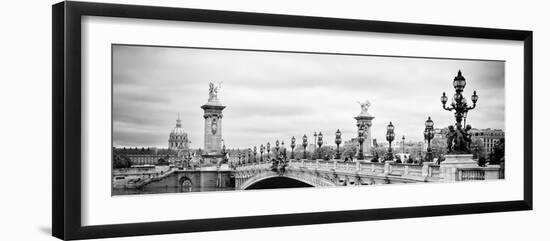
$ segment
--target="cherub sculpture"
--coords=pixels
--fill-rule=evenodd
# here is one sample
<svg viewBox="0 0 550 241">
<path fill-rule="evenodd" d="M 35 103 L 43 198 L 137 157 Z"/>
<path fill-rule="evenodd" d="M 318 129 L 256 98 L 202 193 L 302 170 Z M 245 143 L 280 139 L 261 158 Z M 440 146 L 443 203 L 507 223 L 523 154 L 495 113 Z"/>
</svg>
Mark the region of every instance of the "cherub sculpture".
<svg viewBox="0 0 550 241">
<path fill-rule="evenodd" d="M 454 126 L 450 125 L 448 127 L 448 132 L 446 136 L 447 142 L 447 148 L 449 153 L 451 153 L 453 149 L 453 142 L 455 141 L 456 135 L 456 131 L 454 130 Z"/>
</svg>

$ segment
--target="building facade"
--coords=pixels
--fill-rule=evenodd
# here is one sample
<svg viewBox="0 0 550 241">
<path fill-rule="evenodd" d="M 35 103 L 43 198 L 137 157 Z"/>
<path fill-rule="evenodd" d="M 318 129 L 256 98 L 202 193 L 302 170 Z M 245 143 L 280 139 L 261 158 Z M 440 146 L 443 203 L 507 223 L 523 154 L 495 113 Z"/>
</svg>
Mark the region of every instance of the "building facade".
<svg viewBox="0 0 550 241">
<path fill-rule="evenodd" d="M 176 125 L 169 134 L 168 144 L 168 148 L 144 147 L 131 147 L 113 148 L 113 156 L 123 156 L 129 158 L 133 165 L 137 166 L 150 165 L 163 165 L 170 164 L 183 159 L 182 154 L 189 152 L 189 144 L 190 142 L 187 134 L 182 127 L 182 123 L 178 113 L 178 118 L 176 122 Z"/>
<path fill-rule="evenodd" d="M 489 129 L 491 128 L 480 129 L 472 128 L 469 133 L 471 134 L 472 142 L 479 140 L 484 148 L 487 154 L 493 152 L 494 148 L 499 142 L 500 140 L 505 138 L 505 132 L 501 129 Z M 432 140 L 432 144 L 437 142 L 446 143 L 447 136 L 448 130 L 447 128 L 435 128 L 435 134 Z"/>
<path fill-rule="evenodd" d="M 493 129 L 487 128 L 485 129 L 472 129 L 471 132 L 472 136 L 472 140 L 476 140 L 476 139 L 481 141 L 487 153 L 492 153 L 494 149 L 494 147 L 498 144 L 500 140 L 505 138 L 505 133 L 503 130 L 499 129 Z"/>
<path fill-rule="evenodd" d="M 152 147 L 143 148 L 145 147 L 139 148 L 136 147 L 132 148 L 128 148 L 124 147 L 122 148 L 113 148 L 113 156 L 124 156 L 130 159 L 132 165 L 136 165 L 140 166 L 145 165 L 157 165 L 161 163 L 170 163 L 174 162 L 177 158 L 177 150 L 150 148 Z"/>
</svg>

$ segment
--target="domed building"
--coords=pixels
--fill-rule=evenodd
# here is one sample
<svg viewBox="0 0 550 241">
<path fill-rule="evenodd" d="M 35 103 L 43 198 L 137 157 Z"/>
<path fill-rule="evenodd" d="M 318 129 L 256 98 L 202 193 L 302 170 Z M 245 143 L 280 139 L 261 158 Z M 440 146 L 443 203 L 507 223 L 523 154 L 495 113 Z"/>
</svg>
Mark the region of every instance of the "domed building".
<svg viewBox="0 0 550 241">
<path fill-rule="evenodd" d="M 172 150 L 184 150 L 188 149 L 188 146 L 189 142 L 187 133 L 183 130 L 181 122 L 181 120 L 178 113 L 178 117 L 177 122 L 175 127 L 171 132 L 169 136 L 169 149 Z"/>
</svg>

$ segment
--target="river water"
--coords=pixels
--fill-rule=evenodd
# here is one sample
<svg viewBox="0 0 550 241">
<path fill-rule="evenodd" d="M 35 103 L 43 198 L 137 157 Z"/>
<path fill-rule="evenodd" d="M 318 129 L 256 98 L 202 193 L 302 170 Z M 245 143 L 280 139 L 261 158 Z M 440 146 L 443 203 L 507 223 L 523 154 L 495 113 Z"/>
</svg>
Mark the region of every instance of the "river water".
<svg viewBox="0 0 550 241">
<path fill-rule="evenodd" d="M 204 192 L 227 191 L 231 191 L 235 190 L 235 187 L 218 188 L 214 187 L 213 188 L 199 187 L 155 187 L 153 188 L 149 187 L 145 187 L 141 189 L 118 189 L 112 188 L 112 196 L 119 195 L 131 195 L 148 194 L 171 193 L 178 193 L 199 192 Z"/>
</svg>

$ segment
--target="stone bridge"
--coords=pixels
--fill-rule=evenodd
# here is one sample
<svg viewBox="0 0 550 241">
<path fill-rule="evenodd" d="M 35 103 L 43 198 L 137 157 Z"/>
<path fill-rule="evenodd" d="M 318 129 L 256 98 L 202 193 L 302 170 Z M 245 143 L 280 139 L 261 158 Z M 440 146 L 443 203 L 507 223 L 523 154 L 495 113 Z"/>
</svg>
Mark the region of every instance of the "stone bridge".
<svg viewBox="0 0 550 241">
<path fill-rule="evenodd" d="M 287 161 L 282 165 L 274 165 L 270 162 L 254 162 L 237 165 L 229 165 L 201 167 L 188 170 L 184 169 L 172 168 L 165 172 L 143 176 L 140 181 L 130 184 L 122 185 L 123 188 L 136 188 L 144 191 L 162 188 L 175 191 L 190 191 L 268 189 L 273 188 L 312 187 L 347 186 L 406 183 L 431 182 L 447 182 L 477 180 L 500 179 L 504 178 L 503 170 L 498 166 L 479 167 L 475 165 L 454 164 L 444 163 L 440 166 L 434 163 L 426 162 L 422 164 L 405 164 L 389 161 L 378 163 L 365 161 L 351 162 L 345 162 L 341 160 L 296 160 L 292 159 Z"/>
<path fill-rule="evenodd" d="M 400 183 L 435 182 L 448 182 L 478 180 L 500 179 L 504 178 L 503 170 L 498 165 L 485 167 L 453 165 L 446 164 L 441 166 L 431 162 L 426 162 L 422 164 L 405 164 L 388 161 L 384 163 L 364 162 L 344 162 L 340 160 L 289 160 L 283 168 L 274 168 L 272 162 L 249 163 L 237 166 L 234 168 L 235 188 L 239 190 L 290 187 L 306 187 L 310 186 L 317 187 L 340 186 L 368 185 Z"/>
<path fill-rule="evenodd" d="M 400 183 L 433 182 L 443 181 L 444 177 L 440 173 L 440 167 L 432 163 L 426 163 L 422 165 L 414 164 L 400 164 L 392 162 L 379 163 L 367 162 L 344 162 L 340 160 L 289 160 L 284 169 L 278 168 L 274 169 L 271 162 L 249 163 L 235 167 L 234 174 L 236 189 L 242 190 L 249 189 L 258 189 L 284 187 L 305 187 L 309 186 L 318 187 L 335 186 L 366 185 Z"/>
</svg>

